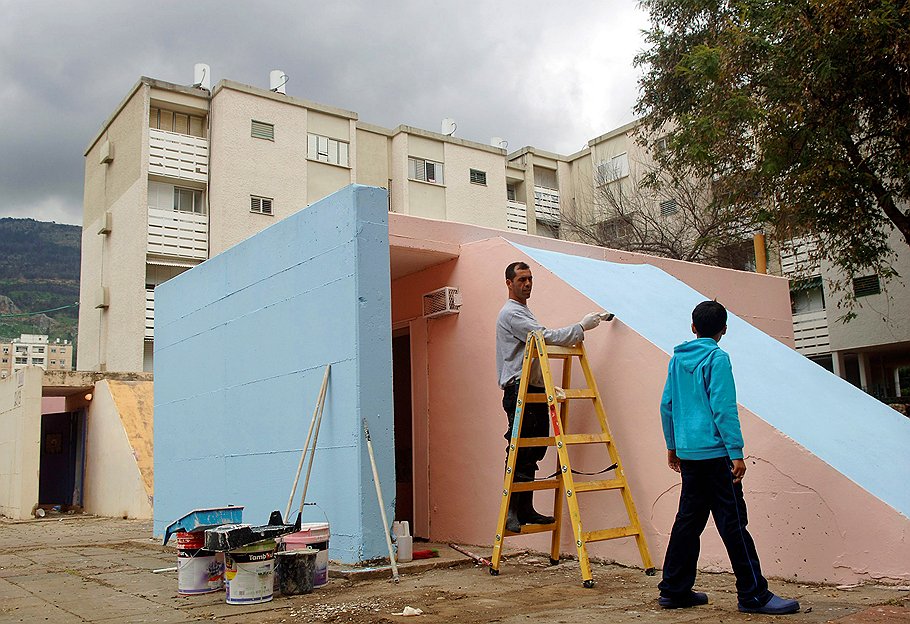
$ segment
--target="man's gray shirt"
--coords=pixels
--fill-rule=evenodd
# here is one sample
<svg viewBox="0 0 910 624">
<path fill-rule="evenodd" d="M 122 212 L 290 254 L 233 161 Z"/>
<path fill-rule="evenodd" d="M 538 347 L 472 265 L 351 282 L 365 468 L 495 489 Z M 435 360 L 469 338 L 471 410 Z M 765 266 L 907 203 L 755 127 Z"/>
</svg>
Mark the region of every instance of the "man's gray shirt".
<svg viewBox="0 0 910 624">
<path fill-rule="evenodd" d="M 579 323 L 558 329 L 547 329 L 540 325 L 527 306 L 509 298 L 498 315 L 496 330 L 496 346 L 497 370 L 500 388 L 504 388 L 509 382 L 520 378 L 527 335 L 531 331 L 543 330 L 546 344 L 561 346 L 572 346 L 584 340 L 584 331 Z M 532 363 L 530 385 L 543 386 L 543 380 L 538 361 Z"/>
</svg>

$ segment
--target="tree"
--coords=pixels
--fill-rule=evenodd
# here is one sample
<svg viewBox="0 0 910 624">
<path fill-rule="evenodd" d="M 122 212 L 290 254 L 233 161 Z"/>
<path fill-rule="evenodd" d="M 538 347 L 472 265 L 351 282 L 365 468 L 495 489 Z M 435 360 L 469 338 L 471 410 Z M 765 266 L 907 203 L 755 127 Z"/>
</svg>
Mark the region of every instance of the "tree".
<svg viewBox="0 0 910 624">
<path fill-rule="evenodd" d="M 752 258 L 751 224 L 743 219 L 743 213 L 734 202 L 734 196 L 711 179 L 699 176 L 690 170 L 680 170 L 670 165 L 660 167 L 653 163 L 632 163 L 631 175 L 625 177 L 607 165 L 599 166 L 595 172 L 592 195 L 577 203 L 574 211 L 564 211 L 561 217 L 563 227 L 570 231 L 569 237 L 580 242 L 612 248 L 694 262 L 743 268 Z M 748 247 L 747 254 L 738 253 L 744 244 Z"/>
<path fill-rule="evenodd" d="M 771 224 L 788 235 L 813 235 L 820 253 L 851 277 L 870 270 L 887 279 L 894 275 L 887 235 L 895 227 L 910 246 L 910 93 L 910 5 L 903 0 L 780 0 L 641 0 L 652 17 L 647 37 L 648 48 L 636 57 L 636 65 L 644 68 L 637 110 L 652 133 L 669 128 L 664 162 L 718 176 L 744 192 L 741 204 L 752 220 Z"/>
</svg>

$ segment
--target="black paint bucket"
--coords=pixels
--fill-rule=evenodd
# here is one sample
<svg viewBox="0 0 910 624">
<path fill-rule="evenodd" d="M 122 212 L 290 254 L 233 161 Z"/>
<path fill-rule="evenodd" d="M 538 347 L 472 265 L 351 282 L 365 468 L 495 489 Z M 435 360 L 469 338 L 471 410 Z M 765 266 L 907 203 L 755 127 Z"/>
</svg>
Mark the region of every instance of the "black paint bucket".
<svg viewBox="0 0 910 624">
<path fill-rule="evenodd" d="M 310 593 L 313 589 L 317 550 L 310 548 L 279 552 L 275 553 L 275 573 L 279 591 L 284 595 L 296 595 Z"/>
</svg>

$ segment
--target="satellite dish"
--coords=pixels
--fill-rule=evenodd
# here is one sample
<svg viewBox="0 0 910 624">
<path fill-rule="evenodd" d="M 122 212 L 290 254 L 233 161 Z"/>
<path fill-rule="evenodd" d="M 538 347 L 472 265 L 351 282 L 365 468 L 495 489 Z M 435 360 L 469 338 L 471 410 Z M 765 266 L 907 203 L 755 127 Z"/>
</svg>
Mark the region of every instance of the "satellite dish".
<svg viewBox="0 0 910 624">
<path fill-rule="evenodd" d="M 289 79 L 287 75 L 281 70 L 272 70 L 270 73 L 270 91 L 283 94 L 286 94 L 285 86 Z"/>
<path fill-rule="evenodd" d="M 210 90 L 211 80 L 211 74 L 209 66 L 203 63 L 198 63 L 194 65 L 194 81 L 193 86 L 207 90 Z"/>
<path fill-rule="evenodd" d="M 446 136 L 453 136 L 457 128 L 457 124 L 453 118 L 443 118 L 441 125 L 441 133 Z"/>
<path fill-rule="evenodd" d="M 491 137 L 490 144 L 491 146 L 506 150 L 508 146 L 508 141 L 500 137 L 495 137 Z"/>
</svg>

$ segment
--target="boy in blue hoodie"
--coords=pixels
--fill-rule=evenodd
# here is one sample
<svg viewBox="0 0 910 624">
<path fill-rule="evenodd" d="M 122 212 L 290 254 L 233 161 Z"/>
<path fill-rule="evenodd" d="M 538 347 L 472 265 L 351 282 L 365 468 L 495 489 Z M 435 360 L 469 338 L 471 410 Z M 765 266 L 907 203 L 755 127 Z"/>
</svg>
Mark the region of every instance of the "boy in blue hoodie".
<svg viewBox="0 0 910 624">
<path fill-rule="evenodd" d="M 770 592 L 761 571 L 753 540 L 746 528 L 747 515 L 741 482 L 746 471 L 743 455 L 743 439 L 739 421 L 732 368 L 728 354 L 719 348 L 718 342 L 726 332 L 727 310 L 715 301 L 705 301 L 696 306 L 692 314 L 692 330 L 698 338 L 675 347 L 670 364 L 660 409 L 669 467 L 682 475 L 682 484 L 679 505 L 666 553 L 658 603 L 665 608 L 682 608 L 708 604 L 706 593 L 693 591 L 700 545 L 700 537 L 711 513 L 729 556 L 736 579 L 739 611 L 751 613 L 788 614 L 799 611 L 799 602 L 779 597 Z"/>
</svg>

